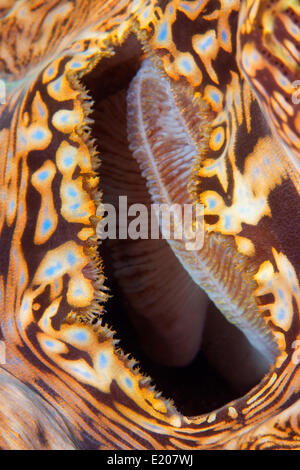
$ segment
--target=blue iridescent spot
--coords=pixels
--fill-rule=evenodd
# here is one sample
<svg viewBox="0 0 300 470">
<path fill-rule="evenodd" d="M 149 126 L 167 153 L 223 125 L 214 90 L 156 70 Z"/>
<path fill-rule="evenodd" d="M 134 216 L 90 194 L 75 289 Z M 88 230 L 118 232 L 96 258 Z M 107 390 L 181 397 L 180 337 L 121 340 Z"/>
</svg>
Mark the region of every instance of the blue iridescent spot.
<svg viewBox="0 0 300 470">
<path fill-rule="evenodd" d="M 283 308 L 282 307 L 279 311 L 278 316 L 278 320 L 282 321 L 283 319 L 284 321 L 285 316 L 285 312 Z"/>
<path fill-rule="evenodd" d="M 76 197 L 77 195 L 77 191 L 73 188 L 69 188 L 68 193 L 70 197 Z"/>
<path fill-rule="evenodd" d="M 13 201 L 11 201 L 9 205 L 9 208 L 10 212 L 13 212 L 15 208 L 15 202 Z"/>
<path fill-rule="evenodd" d="M 77 215 L 78 218 L 83 218 L 87 216 L 88 214 L 86 211 L 78 214 Z"/>
<path fill-rule="evenodd" d="M 73 371 L 76 373 L 80 375 L 85 378 L 90 379 L 91 379 L 91 374 L 87 371 L 81 370 L 80 368 L 76 367 L 75 368 L 74 366 Z"/>
<path fill-rule="evenodd" d="M 205 50 L 209 48 L 209 47 L 213 45 L 213 42 L 212 37 L 208 37 L 201 45 L 202 46 L 200 46 L 203 51 L 207 51 Z"/>
<path fill-rule="evenodd" d="M 283 291 L 279 289 L 278 292 L 279 297 L 282 299 L 284 298 L 284 292 Z"/>
<path fill-rule="evenodd" d="M 52 225 L 51 221 L 48 219 L 47 219 L 43 222 L 42 229 L 44 233 L 48 232 Z"/>
<path fill-rule="evenodd" d="M 224 29 L 221 34 L 221 37 L 224 42 L 228 41 L 227 40 L 227 33 Z"/>
<path fill-rule="evenodd" d="M 252 54 L 252 61 L 254 62 L 258 62 L 259 60 L 259 56 L 256 51 L 253 51 Z"/>
<path fill-rule="evenodd" d="M 65 112 L 66 113 L 61 114 L 60 118 L 62 123 L 67 123 L 69 119 L 69 115 Z"/>
<path fill-rule="evenodd" d="M 127 377 L 125 380 L 126 385 L 130 388 L 132 388 L 132 386 L 133 384 L 131 379 Z"/>
<path fill-rule="evenodd" d="M 82 67 L 82 64 L 79 62 L 74 62 L 73 64 L 72 62 L 71 68 L 73 69 L 77 69 Z"/>
<path fill-rule="evenodd" d="M 22 134 L 20 136 L 20 140 L 21 144 L 22 144 L 26 145 L 27 141 L 25 136 Z"/>
<path fill-rule="evenodd" d="M 212 199 L 213 198 L 209 198 L 208 201 L 208 205 L 209 209 L 212 209 L 216 207 L 216 200 Z"/>
<path fill-rule="evenodd" d="M 269 166 L 271 166 L 271 162 L 269 157 L 267 157 L 264 159 L 264 163 Z"/>
<path fill-rule="evenodd" d="M 242 206 L 241 208 L 240 206 L 239 213 L 243 216 L 247 216 L 248 212 L 249 211 L 247 206 L 245 207 L 246 206 Z"/>
<path fill-rule="evenodd" d="M 55 272 L 59 271 L 62 267 L 61 263 L 58 262 L 55 266 L 52 266 L 46 269 L 45 271 L 45 275 L 48 276 L 52 276 L 56 273 Z"/>
<path fill-rule="evenodd" d="M 43 140 L 44 136 L 45 136 L 44 131 L 40 130 L 42 129 L 37 129 L 32 135 L 33 139 L 38 140 Z"/>
<path fill-rule="evenodd" d="M 231 216 L 227 215 L 225 215 L 224 219 L 224 223 L 225 229 L 228 229 L 226 230 L 230 229 L 230 228 L 232 224 Z"/>
<path fill-rule="evenodd" d="M 243 58 L 244 65 L 246 68 L 247 70 L 249 67 L 249 61 L 247 56 L 245 54 Z"/>
<path fill-rule="evenodd" d="M 47 170 L 43 170 L 45 171 L 41 171 L 38 176 L 38 177 L 41 181 L 45 181 L 48 177 L 49 175 L 49 171 Z"/>
<path fill-rule="evenodd" d="M 219 95 L 218 94 L 214 92 L 214 93 L 211 94 L 212 99 L 217 103 L 219 103 L 220 99 Z"/>
<path fill-rule="evenodd" d="M 215 139 L 216 143 L 220 143 L 222 138 L 221 132 L 218 132 L 215 137 Z"/>
<path fill-rule="evenodd" d="M 191 11 L 191 6 L 185 3 L 182 3 L 181 6 L 182 9 L 188 12 Z"/>
<path fill-rule="evenodd" d="M 81 288 L 77 288 L 76 290 L 75 288 L 74 295 L 77 297 L 79 297 L 84 295 L 84 293 L 82 289 Z"/>
<path fill-rule="evenodd" d="M 68 262 L 70 266 L 72 266 L 76 263 L 76 259 L 77 259 L 73 252 L 68 252 L 67 257 Z"/>
<path fill-rule="evenodd" d="M 293 291 L 296 295 L 298 293 L 298 289 L 297 289 L 296 285 L 293 285 Z"/>
<path fill-rule="evenodd" d="M 85 342 L 87 339 L 87 335 L 85 331 L 75 331 L 77 332 L 73 333 L 73 338 L 78 341 L 81 342 Z"/>
<path fill-rule="evenodd" d="M 282 86 L 284 87 L 289 86 L 289 82 L 287 78 L 282 76 L 281 75 L 279 81 Z"/>
<path fill-rule="evenodd" d="M 161 28 L 157 37 L 158 41 L 161 42 L 165 42 L 167 40 L 168 32 L 168 27 L 166 21 L 161 27 Z"/>
<path fill-rule="evenodd" d="M 38 109 L 40 114 L 42 118 L 45 117 L 45 112 L 43 107 L 39 104 L 38 105 Z"/>
<path fill-rule="evenodd" d="M 152 429 L 157 432 L 157 431 L 161 431 L 161 428 L 158 428 L 160 427 L 151 423 L 148 423 L 147 421 L 146 426 L 151 429 Z"/>
<path fill-rule="evenodd" d="M 53 83 L 53 87 L 56 92 L 59 92 L 61 87 L 61 77 L 59 78 Z"/>
<path fill-rule="evenodd" d="M 187 60 L 183 60 L 182 59 L 181 64 L 186 73 L 190 73 L 192 71 L 192 67 L 190 62 Z"/>
<path fill-rule="evenodd" d="M 50 76 L 54 73 L 54 68 L 52 67 L 50 67 L 47 72 L 47 75 Z"/>
<path fill-rule="evenodd" d="M 52 340 L 46 340 L 45 343 L 46 346 L 50 348 L 52 348 L 56 345 L 55 344 Z"/>
<path fill-rule="evenodd" d="M 99 358 L 99 367 L 101 368 L 105 368 L 107 366 L 107 362 L 108 362 L 106 357 L 105 354 L 102 353 Z"/>
<path fill-rule="evenodd" d="M 64 163 L 66 167 L 70 167 L 71 166 L 73 162 L 73 157 L 71 156 L 67 156 L 69 157 L 65 157 L 64 162 Z"/>
</svg>

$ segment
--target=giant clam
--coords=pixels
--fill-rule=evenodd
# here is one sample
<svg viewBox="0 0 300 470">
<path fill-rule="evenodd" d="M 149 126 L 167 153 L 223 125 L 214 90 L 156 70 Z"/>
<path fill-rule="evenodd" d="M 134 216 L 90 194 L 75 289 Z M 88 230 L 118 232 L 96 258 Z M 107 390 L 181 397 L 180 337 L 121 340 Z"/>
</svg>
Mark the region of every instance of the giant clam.
<svg viewBox="0 0 300 470">
<path fill-rule="evenodd" d="M 299 191 L 300 112 L 295 85 L 299 78 L 299 5 L 296 1 L 222 0 L 133 0 L 46 0 L 0 0 L 0 282 L 1 362 L 0 446 L 5 449 L 56 448 L 119 449 L 199 449 L 300 448 L 299 415 L 299 314 L 300 310 Z M 114 203 L 124 193 L 131 203 L 204 204 L 204 246 L 187 251 L 183 243 L 163 240 L 107 240 L 98 245 L 97 228 L 103 216 L 97 210 L 103 201 Z M 190 373 L 199 380 L 214 369 L 226 382 L 216 382 L 220 388 L 229 380 L 237 394 L 224 393 L 214 401 L 200 395 L 189 410 L 166 385 L 160 394 L 159 383 L 171 381 L 170 367 L 161 366 L 153 384 L 143 363 L 137 363 L 130 345 L 117 345 L 123 329 L 139 338 L 153 363 L 176 366 L 175 389 L 200 348 L 206 355 Z M 129 315 L 119 330 L 113 319 L 115 312 L 122 312 L 121 295 Z M 183 385 L 187 402 L 193 387 Z"/>
</svg>

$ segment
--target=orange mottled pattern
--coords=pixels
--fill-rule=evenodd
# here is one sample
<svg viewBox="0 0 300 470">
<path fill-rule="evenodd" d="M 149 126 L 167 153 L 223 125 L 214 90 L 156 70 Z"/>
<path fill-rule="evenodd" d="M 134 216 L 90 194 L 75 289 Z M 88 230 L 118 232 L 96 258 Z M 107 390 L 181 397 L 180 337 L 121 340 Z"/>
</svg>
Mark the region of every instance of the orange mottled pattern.
<svg viewBox="0 0 300 470">
<path fill-rule="evenodd" d="M 272 2 L 251 0 L 244 2 L 240 16 L 239 33 L 239 62 L 242 70 L 253 87 L 259 98 L 270 123 L 277 136 L 288 154 L 294 161 L 299 171 L 300 137 L 300 109 L 299 105 L 300 69 L 299 65 L 300 61 L 300 27 L 299 23 L 300 7 L 298 2 L 288 2 L 284 1 Z"/>
</svg>

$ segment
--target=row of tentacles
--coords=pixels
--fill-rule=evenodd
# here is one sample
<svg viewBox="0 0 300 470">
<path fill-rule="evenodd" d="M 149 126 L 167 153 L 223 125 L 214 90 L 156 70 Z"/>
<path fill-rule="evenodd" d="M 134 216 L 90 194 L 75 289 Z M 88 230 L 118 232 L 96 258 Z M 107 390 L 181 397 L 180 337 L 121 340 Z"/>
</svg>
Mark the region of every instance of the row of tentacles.
<svg viewBox="0 0 300 470">
<path fill-rule="evenodd" d="M 1 370 L 0 447 L 7 448 L 191 449 L 195 448 L 300 448 L 299 399 L 300 382 L 297 347 L 300 336 L 299 179 L 300 113 L 294 83 L 299 77 L 299 5 L 295 2 L 246 0 L 164 1 L 34 0 L 0 1 L 0 200 L 0 272 L 1 338 L 6 350 L 6 361 Z M 100 201 L 98 159 L 89 127 L 92 103 L 79 80 L 114 54 L 114 49 L 123 44 L 130 33 L 136 35 L 146 54 L 158 61 L 171 81 L 184 83 L 196 97 L 204 99 L 215 117 L 211 124 L 206 158 L 195 169 L 191 193 L 205 205 L 208 215 L 216 216 L 208 228 L 217 235 L 234 237 L 237 253 L 254 261 L 255 281 L 259 312 L 276 340 L 279 351 L 274 365 L 259 385 L 242 398 L 206 415 L 190 418 L 181 415 L 169 401 L 160 397 L 132 361 L 117 350 L 112 333 L 96 319 L 101 312 L 107 296 L 101 262 L 97 255 L 96 208 Z M 249 160 L 243 148 L 250 141 Z M 260 233 L 269 233 L 262 245 Z"/>
</svg>

